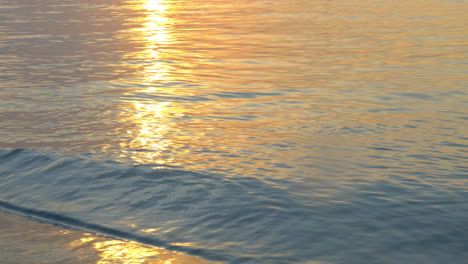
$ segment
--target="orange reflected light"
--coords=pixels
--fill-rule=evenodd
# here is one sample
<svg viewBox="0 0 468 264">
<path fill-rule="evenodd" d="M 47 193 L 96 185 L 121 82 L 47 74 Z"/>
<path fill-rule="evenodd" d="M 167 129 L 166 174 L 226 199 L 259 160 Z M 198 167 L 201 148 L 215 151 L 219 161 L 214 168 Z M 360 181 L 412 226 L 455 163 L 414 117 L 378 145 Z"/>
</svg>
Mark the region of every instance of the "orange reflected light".
<svg viewBox="0 0 468 264">
<path fill-rule="evenodd" d="M 187 128 L 178 123 L 180 117 L 193 112 L 192 108 L 188 109 L 184 104 L 173 102 L 164 96 L 178 97 L 192 94 L 194 90 L 186 89 L 179 89 L 173 86 L 166 86 L 160 84 L 174 81 L 181 74 L 180 69 L 183 64 L 191 64 L 190 58 L 182 60 L 180 47 L 177 43 L 177 37 L 173 35 L 172 26 L 177 23 L 171 15 L 178 6 L 169 1 L 159 0 L 144 0 L 138 2 L 137 11 L 146 14 L 142 20 L 138 19 L 139 27 L 131 32 L 132 41 L 144 44 L 144 50 L 138 50 L 129 57 L 137 58 L 135 64 L 139 65 L 138 85 L 127 92 L 128 97 L 134 98 L 137 93 L 139 97 L 125 103 L 125 110 L 122 116 L 121 122 L 128 125 L 124 137 L 120 143 L 120 157 L 125 159 L 129 158 L 137 163 L 149 164 L 176 164 L 179 160 L 172 154 L 174 149 L 180 147 L 181 143 L 188 138 L 185 132 Z M 184 69 L 184 74 L 191 74 L 190 69 Z M 177 47 L 170 48 L 172 44 Z"/>
<path fill-rule="evenodd" d="M 137 264 L 144 263 L 150 258 L 159 255 L 158 248 L 147 248 L 133 242 L 128 242 L 116 240 L 106 240 L 108 241 L 96 242 L 94 245 L 95 249 L 97 249 L 100 253 L 101 258 L 96 264 L 124 263 L 132 263 Z"/>
<path fill-rule="evenodd" d="M 166 0 L 147 0 L 145 4 L 143 5 L 145 9 L 153 11 L 160 11 L 160 12 L 164 11 L 168 9 L 167 5 L 165 5 Z"/>
<path fill-rule="evenodd" d="M 131 155 L 132 159 L 139 163 L 146 163 L 150 162 L 163 163 L 171 160 L 165 159 L 160 157 L 163 151 L 171 145 L 171 139 L 165 136 L 170 127 L 167 117 L 169 110 L 167 107 L 170 103 L 169 102 L 155 103 L 142 103 L 134 102 L 133 105 L 135 108 L 135 113 L 130 121 L 138 127 L 130 133 L 134 133 L 132 136 L 133 140 L 129 144 L 124 146 L 126 149 L 130 148 Z"/>
<path fill-rule="evenodd" d="M 169 79 L 168 74 L 172 69 L 171 65 L 161 61 L 163 56 L 160 51 L 160 47 L 169 43 L 172 41 L 170 34 L 169 26 L 170 20 L 167 16 L 169 7 L 165 3 L 163 0 L 149 0 L 142 6 L 149 11 L 145 22 L 140 30 L 143 31 L 143 37 L 147 46 L 145 53 L 145 59 L 150 62 L 149 66 L 145 67 L 144 74 L 146 80 L 151 83 L 157 81 L 164 81 Z"/>
<path fill-rule="evenodd" d="M 97 251 L 99 255 L 99 258 L 96 262 L 96 264 L 142 264 L 146 263 L 157 264 L 186 264 L 215 263 L 204 260 L 198 257 L 187 255 L 183 253 L 169 250 L 162 248 L 149 246 L 130 241 L 114 239 L 96 236 L 86 232 L 83 237 L 71 243 L 73 248 L 91 248 Z"/>
<path fill-rule="evenodd" d="M 132 139 L 130 143 L 122 143 L 121 147 L 126 150 L 124 156 L 130 155 L 133 160 L 139 163 L 164 163 L 171 161 L 170 158 L 162 157 L 162 152 L 172 144 L 171 138 L 165 136 L 172 126 L 170 116 L 174 115 L 173 111 L 178 111 L 174 107 L 170 107 L 170 102 L 159 102 L 152 100 L 146 101 L 135 101 L 131 103 L 134 114 L 129 118 L 128 122 L 134 124 L 133 129 L 126 131 Z M 135 32 L 137 37 L 141 39 L 147 48 L 141 54 L 145 63 L 144 69 L 141 73 L 147 87 L 132 92 L 151 94 L 158 92 L 159 88 L 153 86 L 155 82 L 170 81 L 169 74 L 174 68 L 163 59 L 164 55 L 161 49 L 168 45 L 172 42 L 170 27 L 170 19 L 167 17 L 169 8 L 164 0 L 147 0 L 140 5 L 146 10 L 147 15 L 140 28 Z"/>
</svg>

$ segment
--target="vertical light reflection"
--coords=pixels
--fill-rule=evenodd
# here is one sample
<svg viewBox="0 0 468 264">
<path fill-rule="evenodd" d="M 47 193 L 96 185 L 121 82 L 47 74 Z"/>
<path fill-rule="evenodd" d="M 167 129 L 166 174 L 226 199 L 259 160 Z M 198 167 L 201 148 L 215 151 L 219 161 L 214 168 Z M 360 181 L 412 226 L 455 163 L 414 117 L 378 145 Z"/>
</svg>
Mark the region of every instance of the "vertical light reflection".
<svg viewBox="0 0 468 264">
<path fill-rule="evenodd" d="M 166 163 L 171 161 L 170 157 L 164 156 L 164 152 L 172 143 L 172 139 L 166 135 L 173 125 L 171 118 L 180 114 L 176 108 L 172 107 L 170 102 L 158 101 L 152 97 L 160 89 L 154 84 L 170 81 L 170 74 L 174 68 L 163 58 L 167 56 L 163 50 L 173 42 L 170 26 L 171 22 L 168 16 L 170 9 L 169 4 L 164 0 L 146 0 L 141 3 L 139 7 L 146 16 L 139 29 L 135 31 L 135 37 L 145 44 L 145 50 L 138 56 L 142 58 L 144 65 L 141 75 L 141 84 L 144 84 L 143 88 L 132 90 L 131 96 L 137 93 L 145 97 L 145 100 L 134 100 L 129 107 L 131 114 L 126 122 L 135 126 L 126 131 L 131 141 L 120 144 L 124 151 L 123 155 L 131 158 L 138 163 Z"/>
<path fill-rule="evenodd" d="M 172 126 L 170 118 L 172 116 L 179 116 L 183 114 L 177 112 L 177 109 L 169 107 L 170 103 L 168 102 L 149 102 L 133 102 L 134 113 L 131 117 L 130 123 L 131 122 L 138 127 L 129 131 L 132 140 L 128 144 L 123 144 L 123 148 L 130 152 L 131 158 L 138 163 L 165 163 L 171 161 L 171 157 L 164 156 L 164 151 L 172 145 L 172 139 L 166 135 Z"/>
<path fill-rule="evenodd" d="M 170 33 L 171 33 L 169 28 L 170 20 L 167 16 L 169 9 L 164 0 L 148 0 L 142 5 L 148 14 L 142 28 L 140 29 L 143 33 L 144 42 L 146 42 L 145 59 L 148 63 L 144 71 L 144 77 L 149 83 L 159 81 L 167 81 L 169 77 L 168 74 L 172 68 L 168 63 L 162 62 L 163 56 L 160 50 L 162 46 L 169 44 L 172 40 Z"/>
</svg>

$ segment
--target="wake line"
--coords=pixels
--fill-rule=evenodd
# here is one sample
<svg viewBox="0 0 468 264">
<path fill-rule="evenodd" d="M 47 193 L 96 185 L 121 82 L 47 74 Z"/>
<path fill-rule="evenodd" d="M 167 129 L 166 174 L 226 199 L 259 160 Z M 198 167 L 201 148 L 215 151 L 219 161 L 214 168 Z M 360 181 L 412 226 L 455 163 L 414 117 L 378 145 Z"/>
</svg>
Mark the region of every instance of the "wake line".
<svg viewBox="0 0 468 264">
<path fill-rule="evenodd" d="M 90 223 L 55 213 L 41 210 L 27 208 L 19 206 L 6 202 L 0 200 L 0 210 L 2 209 L 23 215 L 35 219 L 57 225 L 74 229 L 91 231 L 91 232 L 105 235 L 120 239 L 128 240 L 151 246 L 168 249 L 169 250 L 183 252 L 192 255 L 200 256 L 206 259 L 217 261 L 228 261 L 228 258 L 213 254 L 213 252 L 201 249 L 172 245 L 157 239 L 120 230 L 111 228 L 96 224 Z"/>
</svg>

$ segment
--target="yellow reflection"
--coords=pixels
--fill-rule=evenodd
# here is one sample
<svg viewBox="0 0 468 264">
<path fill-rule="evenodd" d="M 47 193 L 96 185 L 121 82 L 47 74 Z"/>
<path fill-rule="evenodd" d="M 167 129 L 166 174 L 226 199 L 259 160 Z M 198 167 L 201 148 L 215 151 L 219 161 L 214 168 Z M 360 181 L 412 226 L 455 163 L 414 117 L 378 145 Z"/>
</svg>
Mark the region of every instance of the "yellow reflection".
<svg viewBox="0 0 468 264">
<path fill-rule="evenodd" d="M 166 1 L 162 0 L 147 0 L 145 4 L 142 5 L 148 10 L 161 11 L 161 12 L 166 10 L 169 8 L 163 3 Z"/>
<path fill-rule="evenodd" d="M 170 264 L 168 263 L 179 264 L 216 263 L 204 260 L 198 257 L 192 256 L 179 252 L 172 251 L 162 248 L 148 246 L 137 243 L 136 242 L 112 239 L 108 239 L 103 237 L 98 237 L 91 234 L 84 234 L 84 236 L 71 244 L 74 248 L 91 247 L 98 252 L 99 258 L 96 262 L 96 264 Z"/>
<path fill-rule="evenodd" d="M 100 253 L 101 260 L 98 261 L 97 264 L 103 264 L 119 262 L 122 263 L 144 263 L 146 259 L 159 255 L 158 249 L 152 250 L 141 246 L 135 243 L 119 241 L 117 240 L 107 240 L 109 241 L 98 242 L 93 245 Z"/>
<path fill-rule="evenodd" d="M 169 147 L 172 143 L 170 138 L 166 136 L 167 132 L 172 126 L 168 116 L 179 115 L 176 109 L 170 106 L 170 102 L 159 102 L 152 100 L 146 101 L 132 102 L 130 106 L 132 110 L 133 114 L 128 117 L 128 123 L 134 125 L 127 132 L 132 140 L 128 142 L 121 143 L 121 147 L 127 152 L 122 155 L 129 156 L 138 163 L 146 163 L 150 162 L 163 163 L 171 160 L 162 156 L 163 151 Z M 138 54 L 145 63 L 144 69 L 140 73 L 146 87 L 132 92 L 151 94 L 156 94 L 159 90 L 152 85 L 158 82 L 170 81 L 169 75 L 173 68 L 164 58 L 168 56 L 162 51 L 173 42 L 170 26 L 171 22 L 168 16 L 170 8 L 165 0 L 145 0 L 140 4 L 146 16 L 139 29 L 134 32 L 134 37 L 144 43 L 146 47 L 144 51 Z"/>
<path fill-rule="evenodd" d="M 181 114 L 177 113 L 177 109 L 170 109 L 170 102 L 146 102 L 142 103 L 138 102 L 133 103 L 134 113 L 129 121 L 136 126 L 128 132 L 131 135 L 132 139 L 129 143 L 123 143 L 122 145 L 123 149 L 127 149 L 133 159 L 139 163 L 146 163 L 151 162 L 162 163 L 170 161 L 170 157 L 163 157 L 163 151 L 169 147 L 172 143 L 172 139 L 166 135 L 171 126 L 168 116 L 176 116 Z"/>
<path fill-rule="evenodd" d="M 146 44 L 146 49 L 143 54 L 144 58 L 148 63 L 143 73 L 144 77 L 148 82 L 163 81 L 168 81 L 168 73 L 172 70 L 172 66 L 166 62 L 162 62 L 163 56 L 162 52 L 160 50 L 162 46 L 172 42 L 171 33 L 169 28 L 170 22 L 169 18 L 167 17 L 169 8 L 164 0 L 148 0 L 142 5 L 147 11 L 148 16 L 140 29 L 143 33 L 143 39 Z"/>
</svg>

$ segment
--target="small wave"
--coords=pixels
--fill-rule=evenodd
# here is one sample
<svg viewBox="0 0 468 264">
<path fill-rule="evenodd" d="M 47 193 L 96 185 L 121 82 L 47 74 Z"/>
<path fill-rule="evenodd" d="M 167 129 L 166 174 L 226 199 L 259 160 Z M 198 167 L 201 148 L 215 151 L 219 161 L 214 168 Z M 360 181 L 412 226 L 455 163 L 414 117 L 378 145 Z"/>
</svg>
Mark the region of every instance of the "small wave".
<svg viewBox="0 0 468 264">
<path fill-rule="evenodd" d="M 378 252 L 386 252 L 387 257 L 413 259 L 409 252 L 424 252 L 444 248 L 446 253 L 440 255 L 442 260 L 463 252 L 459 246 L 466 242 L 467 228 L 462 224 L 467 214 L 458 209 L 466 205 L 466 189 L 464 185 L 436 189 L 433 183 L 416 178 L 409 182 L 407 178 L 399 179 L 395 172 L 388 177 L 371 181 L 353 182 L 354 191 L 334 203 L 311 203 L 300 194 L 311 193 L 321 185 L 317 181 L 303 186 L 304 190 L 290 187 L 295 184 L 284 179 L 282 188 L 251 177 L 197 172 L 174 167 L 142 165 L 98 159 L 91 154 L 67 155 L 30 149 L 0 149 L 0 210 L 7 210 L 45 221 L 73 228 L 89 230 L 98 233 L 199 256 L 208 260 L 247 264 L 254 263 L 305 263 L 312 260 L 322 260 L 337 263 L 362 263 Z M 408 251 L 402 252 L 400 246 L 403 242 Z M 391 173 L 393 168 L 383 168 Z M 336 189 L 340 186 L 329 186 Z"/>
<path fill-rule="evenodd" d="M 257 263 L 261 249 L 274 247 L 278 240 L 284 238 L 286 229 L 298 229 L 288 227 L 288 223 L 297 222 L 296 216 L 303 214 L 303 206 L 291 198 L 287 190 L 270 185 L 257 179 L 239 176 L 234 180 L 221 174 L 203 173 L 168 167 L 127 164 L 110 160 L 99 160 L 87 155 L 64 155 L 31 149 L 16 149 L 10 150 L 0 149 L 0 208 L 61 225 L 78 228 L 168 249 L 184 252 L 211 260 L 244 263 Z M 285 258 L 287 254 L 267 254 L 266 259 Z M 277 232 L 266 231 L 277 226 Z"/>
</svg>

